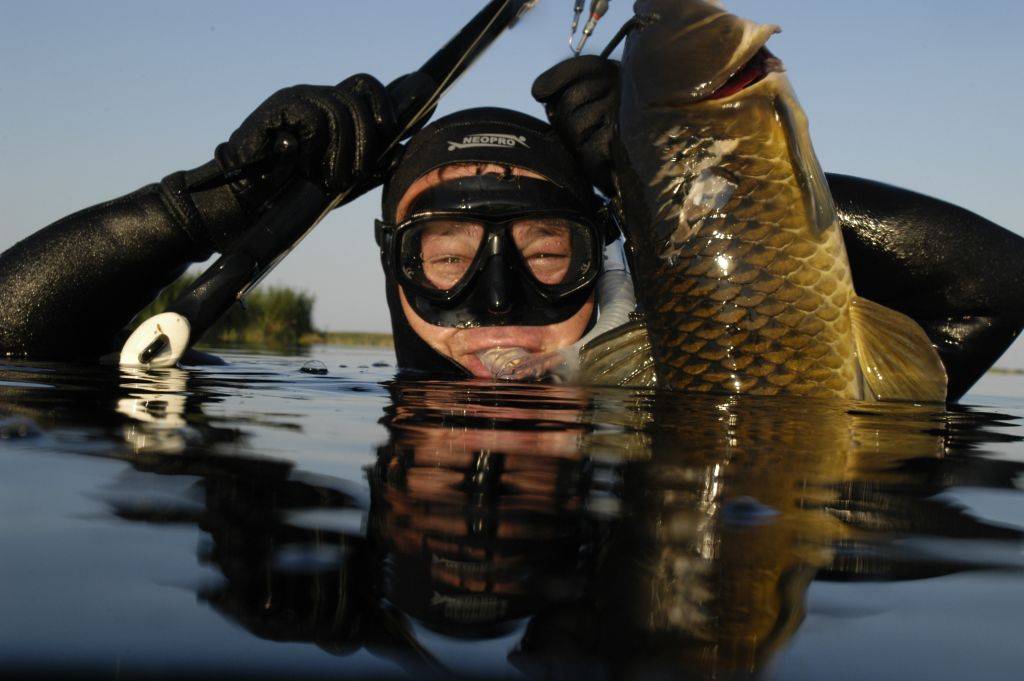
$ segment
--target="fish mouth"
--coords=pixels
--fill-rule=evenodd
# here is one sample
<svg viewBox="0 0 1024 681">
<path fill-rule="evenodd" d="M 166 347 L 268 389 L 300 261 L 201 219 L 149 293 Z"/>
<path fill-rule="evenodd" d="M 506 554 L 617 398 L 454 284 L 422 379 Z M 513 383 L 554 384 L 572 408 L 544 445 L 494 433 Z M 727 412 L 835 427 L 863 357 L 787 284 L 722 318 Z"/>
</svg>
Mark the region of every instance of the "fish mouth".
<svg viewBox="0 0 1024 681">
<path fill-rule="evenodd" d="M 771 74 L 784 71 L 784 67 L 781 61 L 770 52 L 767 48 L 762 46 L 749 61 L 745 64 L 723 84 L 706 97 L 697 101 L 704 101 L 726 99 L 744 90 L 751 88 L 761 82 Z"/>
<path fill-rule="evenodd" d="M 762 24 L 733 15 L 711 0 L 638 0 L 636 7 L 637 25 L 627 39 L 622 61 L 624 72 L 629 74 L 624 91 L 625 101 L 656 108 L 672 108 L 733 94 L 762 80 L 780 65 L 766 49 L 766 43 L 781 29 L 775 24 Z"/>
</svg>

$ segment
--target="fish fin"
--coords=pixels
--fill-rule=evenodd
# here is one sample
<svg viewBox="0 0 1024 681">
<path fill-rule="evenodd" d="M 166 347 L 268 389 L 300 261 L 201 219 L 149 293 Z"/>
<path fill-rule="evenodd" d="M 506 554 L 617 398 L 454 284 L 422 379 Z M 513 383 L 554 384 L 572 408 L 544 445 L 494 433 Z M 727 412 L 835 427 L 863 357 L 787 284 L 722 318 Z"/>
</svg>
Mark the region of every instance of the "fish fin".
<svg viewBox="0 0 1024 681">
<path fill-rule="evenodd" d="M 653 387 L 656 381 L 650 344 L 645 323 L 639 319 L 625 324 L 598 336 L 584 345 L 580 352 L 580 382 L 592 385 L 604 385 L 638 387 Z"/>
<path fill-rule="evenodd" d="M 880 400 L 942 402 L 946 400 L 947 378 L 946 371 L 932 342 L 918 323 L 906 315 L 856 295 L 850 304 L 854 338 L 868 394 Z"/>
</svg>

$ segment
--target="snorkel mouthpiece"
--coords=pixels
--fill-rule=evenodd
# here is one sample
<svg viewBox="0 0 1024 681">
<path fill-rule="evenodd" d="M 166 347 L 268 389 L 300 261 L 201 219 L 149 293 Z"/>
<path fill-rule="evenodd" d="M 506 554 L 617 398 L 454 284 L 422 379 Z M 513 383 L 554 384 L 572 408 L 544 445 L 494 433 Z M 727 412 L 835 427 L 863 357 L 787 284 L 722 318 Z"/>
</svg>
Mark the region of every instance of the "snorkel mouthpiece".
<svg viewBox="0 0 1024 681">
<path fill-rule="evenodd" d="M 563 349 L 558 351 L 534 353 L 519 347 L 505 348 L 497 347 L 476 354 L 478 358 L 496 381 L 548 381 L 561 382 L 566 378 L 562 375 L 569 355 L 576 351 L 572 348 Z"/>
<path fill-rule="evenodd" d="M 497 347 L 478 353 L 477 357 L 491 374 L 494 379 L 507 381 L 516 380 L 514 377 L 518 366 L 530 357 L 531 353 L 520 347 L 506 348 Z"/>
</svg>

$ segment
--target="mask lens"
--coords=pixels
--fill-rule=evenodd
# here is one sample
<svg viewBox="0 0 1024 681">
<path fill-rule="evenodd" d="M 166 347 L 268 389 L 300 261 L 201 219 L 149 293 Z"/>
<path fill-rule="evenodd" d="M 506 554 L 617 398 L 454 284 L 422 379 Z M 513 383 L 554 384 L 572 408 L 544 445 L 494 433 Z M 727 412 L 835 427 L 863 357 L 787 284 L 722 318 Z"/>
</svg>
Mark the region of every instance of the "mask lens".
<svg viewBox="0 0 1024 681">
<path fill-rule="evenodd" d="M 485 230 L 480 223 L 448 219 L 438 219 L 423 223 L 403 234 L 400 245 L 403 270 L 407 277 L 420 285 L 440 291 L 450 291 L 467 275 L 483 241 Z"/>
<path fill-rule="evenodd" d="M 517 260 L 523 276 L 530 278 L 550 295 L 557 296 L 583 285 L 599 268 L 600 245 L 595 246 L 597 237 L 593 228 L 570 217 L 548 215 L 524 216 L 495 223 L 489 222 L 487 218 L 442 216 L 418 218 L 399 232 L 398 244 L 403 280 L 420 288 L 425 293 L 458 294 L 457 289 L 473 277 L 475 272 L 486 265 L 494 255 L 484 246 L 494 237 L 510 249 L 501 256 L 510 265 Z M 519 255 L 509 253 L 513 248 Z"/>
<path fill-rule="evenodd" d="M 512 225 L 511 232 L 514 242 L 530 272 L 539 283 L 552 286 L 562 284 L 569 278 L 575 259 L 575 242 L 584 237 L 574 224 L 567 220 L 556 218 L 542 218 L 518 221 Z"/>
</svg>

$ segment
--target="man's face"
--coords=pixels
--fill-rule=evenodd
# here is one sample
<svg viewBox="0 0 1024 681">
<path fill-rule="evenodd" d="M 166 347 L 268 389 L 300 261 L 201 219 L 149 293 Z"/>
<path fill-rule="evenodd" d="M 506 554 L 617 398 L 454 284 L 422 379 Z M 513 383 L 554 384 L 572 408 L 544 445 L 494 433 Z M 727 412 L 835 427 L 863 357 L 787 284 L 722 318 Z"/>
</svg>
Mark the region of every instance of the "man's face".
<svg viewBox="0 0 1024 681">
<path fill-rule="evenodd" d="M 518 347 L 534 353 L 549 352 L 573 344 L 583 336 L 594 311 L 593 293 L 578 312 L 565 321 L 545 326 L 492 326 L 468 328 L 445 327 L 431 324 L 418 315 L 409 303 L 401 286 L 399 292 L 403 309 L 412 329 L 437 352 L 454 360 L 477 377 L 490 378 L 491 374 L 477 357 L 478 353 L 497 347 Z M 454 223 L 446 228 L 442 223 L 425 235 L 422 243 L 426 276 L 441 289 L 449 280 L 457 281 L 475 254 L 480 235 L 473 235 L 474 226 Z M 535 276 L 541 282 L 558 282 L 564 277 L 569 260 L 567 235 L 559 233 L 557 229 L 540 229 L 524 224 L 516 226 L 512 236 Z M 399 202 L 395 221 L 403 220 L 412 201 L 424 191 L 443 182 L 463 177 L 487 173 L 506 174 L 509 169 L 503 166 L 482 164 L 457 164 L 436 169 L 414 182 Z M 528 177 L 539 177 L 530 171 L 512 168 L 512 174 Z"/>
</svg>

